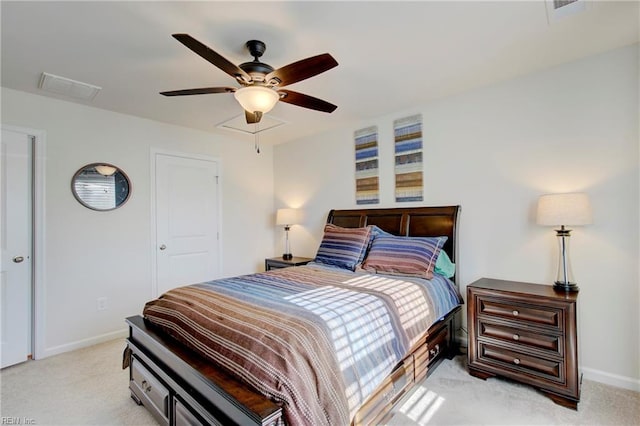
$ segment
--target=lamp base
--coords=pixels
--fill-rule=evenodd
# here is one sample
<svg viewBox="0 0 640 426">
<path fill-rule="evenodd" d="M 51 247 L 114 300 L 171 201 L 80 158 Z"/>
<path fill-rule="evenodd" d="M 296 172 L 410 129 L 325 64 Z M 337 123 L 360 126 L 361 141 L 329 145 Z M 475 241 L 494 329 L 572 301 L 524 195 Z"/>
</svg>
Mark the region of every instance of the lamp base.
<svg viewBox="0 0 640 426">
<path fill-rule="evenodd" d="M 283 260 L 291 260 L 293 257 L 294 256 L 290 253 L 286 253 L 282 255 Z"/>
<path fill-rule="evenodd" d="M 553 287 L 555 291 L 564 292 L 578 292 L 579 288 L 576 283 L 566 282 L 560 282 L 556 281 Z"/>
</svg>

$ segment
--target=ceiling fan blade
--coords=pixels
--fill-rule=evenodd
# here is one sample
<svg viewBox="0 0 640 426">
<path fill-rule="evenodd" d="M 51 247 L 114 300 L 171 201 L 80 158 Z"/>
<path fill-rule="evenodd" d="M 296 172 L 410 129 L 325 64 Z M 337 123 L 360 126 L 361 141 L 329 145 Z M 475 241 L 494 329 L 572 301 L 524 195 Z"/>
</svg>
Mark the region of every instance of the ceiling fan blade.
<svg viewBox="0 0 640 426">
<path fill-rule="evenodd" d="M 278 93 L 285 96 L 281 96 L 280 101 L 295 105 L 306 108 L 329 113 L 333 112 L 337 107 L 337 106 L 323 100 L 311 96 L 288 90 L 279 90 Z"/>
<path fill-rule="evenodd" d="M 202 43 L 187 34 L 173 34 L 172 36 L 184 45 L 209 62 L 222 70 L 234 78 L 241 77 L 247 81 L 251 81 L 250 75 L 236 65 L 232 63 Z"/>
<path fill-rule="evenodd" d="M 323 54 L 301 60 L 290 64 L 275 70 L 265 76 L 265 81 L 269 82 L 276 77 L 280 82 L 278 86 L 283 87 L 303 80 L 312 77 L 328 70 L 338 65 L 337 61 L 329 54 Z"/>
<path fill-rule="evenodd" d="M 245 110 L 245 115 L 247 124 L 254 124 L 260 122 L 260 121 L 262 117 L 262 112 L 257 111 L 253 113 Z"/>
<path fill-rule="evenodd" d="M 230 93 L 235 92 L 236 88 L 226 87 L 211 87 L 209 88 L 199 88 L 189 89 L 170 91 L 160 92 L 161 95 L 168 96 L 175 96 L 196 95 L 205 94 L 226 93 Z"/>
</svg>

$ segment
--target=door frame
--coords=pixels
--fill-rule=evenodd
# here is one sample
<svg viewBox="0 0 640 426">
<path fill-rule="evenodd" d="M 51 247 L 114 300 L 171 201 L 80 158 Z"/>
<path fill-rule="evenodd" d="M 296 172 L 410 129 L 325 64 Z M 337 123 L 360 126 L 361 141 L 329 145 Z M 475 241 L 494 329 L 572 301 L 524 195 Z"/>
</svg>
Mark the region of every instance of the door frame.
<svg viewBox="0 0 640 426">
<path fill-rule="evenodd" d="M 32 298 L 30 307 L 31 311 L 31 355 L 33 359 L 43 358 L 45 353 L 46 331 L 45 325 L 46 311 L 46 276 L 45 272 L 46 258 L 46 251 L 45 238 L 46 234 L 45 219 L 45 202 L 46 142 L 46 131 L 10 125 L 0 124 L 1 129 L 24 134 L 33 138 L 31 154 L 32 194 L 32 276 L 31 290 Z"/>
<path fill-rule="evenodd" d="M 222 162 L 219 158 L 206 155 L 191 153 L 151 148 L 150 153 L 150 224 L 151 236 L 150 240 L 151 244 L 151 278 L 150 297 L 155 298 L 159 296 L 157 293 L 158 288 L 157 277 L 157 246 L 158 248 L 157 233 L 156 200 L 156 161 L 157 155 L 162 155 L 197 160 L 203 160 L 217 163 L 218 169 L 217 225 L 218 230 L 217 249 L 218 255 L 219 275 L 223 277 L 223 264 L 222 243 L 223 239 L 222 224 L 222 191 L 221 191 L 223 180 Z"/>
</svg>

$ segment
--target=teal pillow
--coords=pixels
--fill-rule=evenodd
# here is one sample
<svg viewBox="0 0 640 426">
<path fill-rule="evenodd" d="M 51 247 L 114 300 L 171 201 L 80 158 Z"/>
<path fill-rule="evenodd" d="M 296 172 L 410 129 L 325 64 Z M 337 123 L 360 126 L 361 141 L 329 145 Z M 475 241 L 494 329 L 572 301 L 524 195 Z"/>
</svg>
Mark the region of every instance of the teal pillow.
<svg viewBox="0 0 640 426">
<path fill-rule="evenodd" d="M 455 263 L 452 262 L 448 255 L 444 250 L 440 250 L 436 263 L 434 270 L 434 272 L 447 278 L 452 278 L 455 274 Z"/>
</svg>

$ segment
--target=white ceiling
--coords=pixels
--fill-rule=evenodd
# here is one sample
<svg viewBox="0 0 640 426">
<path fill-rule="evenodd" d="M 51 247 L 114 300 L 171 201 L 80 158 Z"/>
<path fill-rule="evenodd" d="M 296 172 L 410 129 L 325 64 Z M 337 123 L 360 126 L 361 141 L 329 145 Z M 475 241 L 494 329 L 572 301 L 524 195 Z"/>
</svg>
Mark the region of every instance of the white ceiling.
<svg viewBox="0 0 640 426">
<path fill-rule="evenodd" d="M 336 68 L 286 88 L 324 99 L 339 106 L 332 114 L 313 111 L 280 102 L 269 114 L 289 123 L 261 134 L 263 143 L 281 143 L 356 121 L 363 121 L 411 108 L 432 100 L 633 43 L 639 40 L 639 1 L 589 1 L 587 11 L 549 24 L 545 0 L 484 2 L 477 1 L 369 2 L 216 2 L 53 2 L 1 2 L 1 82 L 4 87 L 74 101 L 37 88 L 42 71 L 103 87 L 92 102 L 77 101 L 100 108 L 251 140 L 251 136 L 215 128 L 219 124 L 243 112 L 231 93 L 167 98 L 157 92 L 198 87 L 238 85 L 233 79 L 170 37 L 174 33 L 188 33 L 235 64 L 252 60 L 243 44 L 250 39 L 264 40 L 268 48 L 261 60 L 276 68 L 327 51 L 340 63 Z"/>
</svg>

